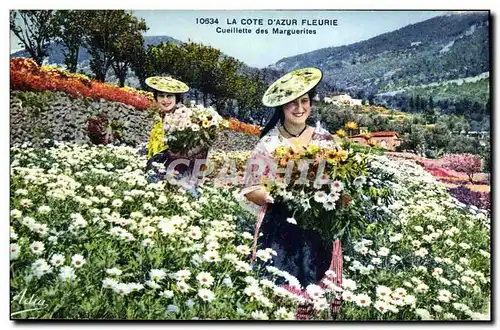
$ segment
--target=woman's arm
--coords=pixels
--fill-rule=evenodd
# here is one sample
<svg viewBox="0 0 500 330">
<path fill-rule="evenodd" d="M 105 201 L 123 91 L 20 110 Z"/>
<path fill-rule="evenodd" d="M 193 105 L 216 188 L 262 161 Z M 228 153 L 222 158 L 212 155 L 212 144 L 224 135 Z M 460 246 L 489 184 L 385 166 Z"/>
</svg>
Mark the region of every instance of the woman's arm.
<svg viewBox="0 0 500 330">
<path fill-rule="evenodd" d="M 245 171 L 245 187 L 241 190 L 241 194 L 245 196 L 247 200 L 261 206 L 273 202 L 272 198 L 267 190 L 262 186 L 260 184 L 262 177 L 270 174 L 270 165 L 273 159 L 272 155 L 269 150 L 273 147 L 267 139 L 260 141 L 252 152 L 247 163 L 247 167 Z"/>
</svg>

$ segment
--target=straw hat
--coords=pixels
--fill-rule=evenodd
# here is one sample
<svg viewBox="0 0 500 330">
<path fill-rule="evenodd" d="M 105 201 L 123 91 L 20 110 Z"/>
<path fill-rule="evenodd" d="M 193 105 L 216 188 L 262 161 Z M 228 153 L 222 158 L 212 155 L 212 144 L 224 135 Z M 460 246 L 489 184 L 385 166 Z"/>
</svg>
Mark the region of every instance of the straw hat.
<svg viewBox="0 0 500 330">
<path fill-rule="evenodd" d="M 318 85 L 322 78 L 322 73 L 319 69 L 312 67 L 306 67 L 308 68 L 297 69 L 286 74 L 273 83 L 266 91 L 262 99 L 263 104 L 268 107 L 275 107 L 283 105 L 305 94 Z"/>
<path fill-rule="evenodd" d="M 148 86 L 160 92 L 173 93 L 184 93 L 188 91 L 189 87 L 184 83 L 178 80 L 174 79 L 170 77 L 163 77 L 156 76 L 152 77 L 148 77 L 145 81 Z"/>
</svg>

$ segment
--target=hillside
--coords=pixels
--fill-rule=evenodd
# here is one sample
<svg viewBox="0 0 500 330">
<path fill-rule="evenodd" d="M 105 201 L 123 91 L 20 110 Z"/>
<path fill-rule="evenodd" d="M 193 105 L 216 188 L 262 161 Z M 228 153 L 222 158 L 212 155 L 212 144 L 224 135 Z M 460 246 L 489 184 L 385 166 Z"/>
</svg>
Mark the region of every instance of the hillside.
<svg viewBox="0 0 500 330">
<path fill-rule="evenodd" d="M 285 58 L 270 66 L 275 69 L 288 70 L 304 66 L 316 66 L 324 70 L 326 82 L 338 90 L 345 91 L 358 98 L 367 98 L 378 93 L 396 91 L 409 86 L 416 86 L 475 76 L 489 71 L 489 21 L 487 12 L 440 16 L 421 22 L 363 41 L 339 47 L 330 47 L 291 57 Z"/>
</svg>

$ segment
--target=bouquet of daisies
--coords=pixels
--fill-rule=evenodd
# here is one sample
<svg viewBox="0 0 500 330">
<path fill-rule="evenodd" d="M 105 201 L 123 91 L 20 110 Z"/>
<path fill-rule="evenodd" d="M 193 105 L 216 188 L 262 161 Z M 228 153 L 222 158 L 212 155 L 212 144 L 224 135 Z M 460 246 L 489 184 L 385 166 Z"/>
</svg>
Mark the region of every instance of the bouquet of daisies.
<svg viewBox="0 0 500 330">
<path fill-rule="evenodd" d="M 200 105 L 188 107 L 184 106 L 179 106 L 171 113 L 166 114 L 164 120 L 164 126 L 165 136 L 164 141 L 170 151 L 174 153 L 187 153 L 192 150 L 210 147 L 216 139 L 217 133 L 222 123 L 222 117 L 211 107 L 205 108 Z"/>
<path fill-rule="evenodd" d="M 325 240 L 332 241 L 345 235 L 356 236 L 365 230 L 367 224 L 362 210 L 367 209 L 367 205 L 381 197 L 388 197 L 388 191 L 380 191 L 366 184 L 367 168 L 367 159 L 365 154 L 340 149 L 329 141 L 322 141 L 305 147 L 278 147 L 274 153 L 274 172 L 264 178 L 266 187 L 275 201 L 284 203 L 294 215 L 287 220 L 305 229 L 317 230 Z"/>
</svg>

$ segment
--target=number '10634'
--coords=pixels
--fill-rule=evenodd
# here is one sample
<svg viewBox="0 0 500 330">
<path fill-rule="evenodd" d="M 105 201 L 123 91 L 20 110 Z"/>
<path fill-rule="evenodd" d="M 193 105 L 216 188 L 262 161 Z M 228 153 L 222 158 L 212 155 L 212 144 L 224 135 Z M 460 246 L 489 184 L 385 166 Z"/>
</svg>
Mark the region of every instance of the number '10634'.
<svg viewBox="0 0 500 330">
<path fill-rule="evenodd" d="M 196 24 L 219 24 L 219 20 L 216 18 L 196 18 Z"/>
</svg>

